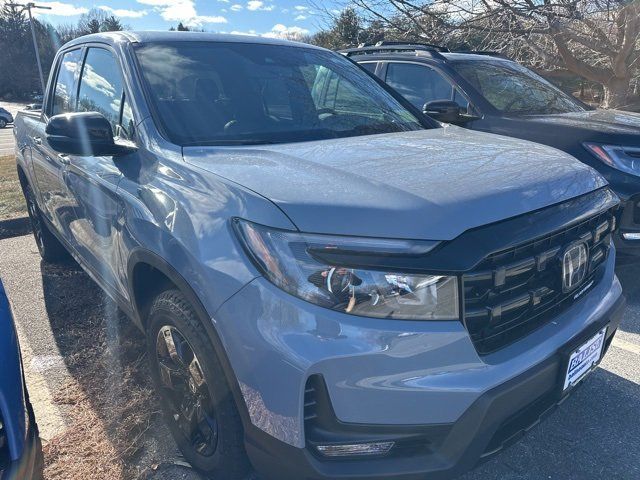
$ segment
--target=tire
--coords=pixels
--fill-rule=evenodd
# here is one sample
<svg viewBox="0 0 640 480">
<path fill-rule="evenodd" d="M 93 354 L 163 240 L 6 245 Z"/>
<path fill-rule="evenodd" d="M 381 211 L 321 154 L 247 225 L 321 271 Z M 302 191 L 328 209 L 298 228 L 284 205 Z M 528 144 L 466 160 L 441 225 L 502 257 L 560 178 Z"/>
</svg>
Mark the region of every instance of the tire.
<svg viewBox="0 0 640 480">
<path fill-rule="evenodd" d="M 5 128 L 7 124 L 7 122 L 4 118 L 0 118 L 0 128 Z"/>
<path fill-rule="evenodd" d="M 167 424 L 183 455 L 193 467 L 206 475 L 217 479 L 234 480 L 246 479 L 251 469 L 244 447 L 242 423 L 232 394 L 225 377 L 222 367 L 206 332 L 194 309 L 179 290 L 168 290 L 156 297 L 150 310 L 147 325 L 147 349 L 150 362 L 151 374 Z M 197 427 L 193 428 L 193 421 L 186 422 L 187 415 L 182 412 L 191 410 L 182 406 L 201 405 L 195 414 Z M 168 354 L 173 344 L 175 356 Z M 190 365 L 186 370 L 182 370 L 181 365 Z"/>
<path fill-rule="evenodd" d="M 35 196 L 31 187 L 27 184 L 24 189 L 24 193 L 31 225 L 37 247 L 42 258 L 45 262 L 52 263 L 57 263 L 69 258 L 69 255 L 65 248 L 51 232 L 43 218 L 35 200 Z"/>
</svg>

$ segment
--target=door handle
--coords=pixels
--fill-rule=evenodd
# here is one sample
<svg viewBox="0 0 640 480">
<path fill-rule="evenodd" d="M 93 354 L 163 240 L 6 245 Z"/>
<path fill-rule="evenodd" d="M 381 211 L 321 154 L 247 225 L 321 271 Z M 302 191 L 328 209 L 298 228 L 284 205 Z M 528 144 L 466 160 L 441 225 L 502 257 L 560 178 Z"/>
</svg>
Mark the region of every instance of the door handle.
<svg viewBox="0 0 640 480">
<path fill-rule="evenodd" d="M 69 165 L 70 163 L 70 158 L 66 155 L 62 154 L 58 154 L 58 158 L 63 165 Z"/>
<path fill-rule="evenodd" d="M 42 138 L 37 136 L 33 136 L 32 139 L 34 143 L 34 144 L 38 145 L 42 145 Z"/>
</svg>

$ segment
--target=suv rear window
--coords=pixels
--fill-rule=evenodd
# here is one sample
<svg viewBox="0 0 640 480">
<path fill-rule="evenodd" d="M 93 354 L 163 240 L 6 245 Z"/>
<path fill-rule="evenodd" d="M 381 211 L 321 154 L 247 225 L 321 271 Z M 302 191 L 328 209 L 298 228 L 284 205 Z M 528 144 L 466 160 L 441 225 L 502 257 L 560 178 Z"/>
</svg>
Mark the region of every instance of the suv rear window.
<svg viewBox="0 0 640 480">
<path fill-rule="evenodd" d="M 431 126 L 420 115 L 379 85 L 376 81 L 340 55 L 317 49 L 283 46 L 239 43 L 177 42 L 146 44 L 135 49 L 156 119 L 172 142 L 182 145 L 218 145 L 279 143 L 416 130 Z"/>
</svg>

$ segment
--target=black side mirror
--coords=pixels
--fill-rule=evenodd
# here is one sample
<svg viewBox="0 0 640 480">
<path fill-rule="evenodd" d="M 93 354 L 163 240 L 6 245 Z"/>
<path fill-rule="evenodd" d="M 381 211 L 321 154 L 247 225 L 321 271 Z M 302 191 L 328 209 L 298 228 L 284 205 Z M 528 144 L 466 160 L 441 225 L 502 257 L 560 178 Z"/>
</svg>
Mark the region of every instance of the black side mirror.
<svg viewBox="0 0 640 480">
<path fill-rule="evenodd" d="M 135 146 L 114 141 L 111 125 L 103 115 L 97 112 L 78 112 L 58 115 L 51 117 L 47 123 L 45 132 L 48 144 L 56 151 L 65 154 L 85 156 L 110 156 L 123 155 L 136 150 Z"/>
<path fill-rule="evenodd" d="M 450 123 L 454 123 L 459 122 L 461 118 L 459 105 L 455 102 L 450 100 L 435 100 L 425 104 L 423 108 L 423 113 L 441 122 Z"/>
</svg>

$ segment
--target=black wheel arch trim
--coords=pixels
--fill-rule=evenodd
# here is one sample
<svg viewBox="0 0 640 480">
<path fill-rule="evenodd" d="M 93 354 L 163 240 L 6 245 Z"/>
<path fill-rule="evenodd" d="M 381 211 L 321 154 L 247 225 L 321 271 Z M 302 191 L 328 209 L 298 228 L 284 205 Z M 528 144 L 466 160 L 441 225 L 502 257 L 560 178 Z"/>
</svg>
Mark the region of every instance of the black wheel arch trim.
<svg viewBox="0 0 640 480">
<path fill-rule="evenodd" d="M 207 311 L 200 299 L 193 289 L 180 273 L 158 254 L 143 248 L 136 248 L 130 254 L 127 266 L 127 274 L 129 293 L 131 300 L 131 308 L 136 324 L 144 330 L 144 320 L 141 316 L 134 294 L 133 275 L 135 268 L 141 264 L 147 265 L 157 270 L 169 279 L 186 298 L 194 308 L 203 325 L 220 363 L 233 396 L 245 430 L 252 426 L 248 410 L 238 382 L 221 339 L 211 320 L 212 316 Z"/>
</svg>

